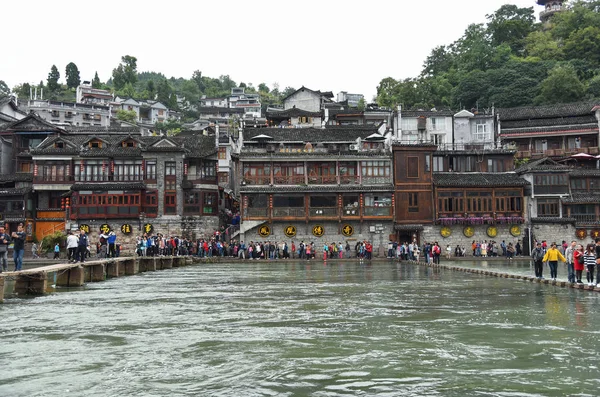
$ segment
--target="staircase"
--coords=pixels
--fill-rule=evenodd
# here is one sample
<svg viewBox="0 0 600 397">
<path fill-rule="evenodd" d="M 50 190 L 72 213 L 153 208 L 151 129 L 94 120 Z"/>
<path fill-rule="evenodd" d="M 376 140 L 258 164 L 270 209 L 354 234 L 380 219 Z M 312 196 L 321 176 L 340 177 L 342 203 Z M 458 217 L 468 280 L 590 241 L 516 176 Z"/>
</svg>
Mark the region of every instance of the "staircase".
<svg viewBox="0 0 600 397">
<path fill-rule="evenodd" d="M 265 221 L 245 221 L 241 223 L 239 230 L 234 233 L 231 237 L 232 239 L 240 235 L 244 234 L 248 231 L 257 227 L 267 222 Z"/>
</svg>

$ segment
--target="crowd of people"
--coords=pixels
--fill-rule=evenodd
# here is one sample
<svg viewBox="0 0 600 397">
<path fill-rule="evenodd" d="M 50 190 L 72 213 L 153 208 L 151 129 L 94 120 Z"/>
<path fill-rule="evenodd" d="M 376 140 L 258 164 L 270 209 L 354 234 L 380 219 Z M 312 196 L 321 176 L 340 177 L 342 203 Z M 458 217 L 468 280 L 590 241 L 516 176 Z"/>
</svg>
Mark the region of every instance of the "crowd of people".
<svg viewBox="0 0 600 397">
<path fill-rule="evenodd" d="M 0 273 L 8 270 L 8 255 L 9 247 L 12 243 L 13 249 L 14 272 L 22 270 L 22 266 L 25 246 L 26 234 L 22 223 L 17 226 L 17 231 L 10 233 L 6 233 L 4 226 L 0 226 L 0 263 L 1 261 Z"/>
<path fill-rule="evenodd" d="M 549 247 L 547 241 L 535 241 L 531 256 L 534 263 L 534 268 L 535 276 L 539 279 L 543 279 L 544 264 L 547 263 L 550 270 L 550 278 L 555 281 L 557 277 L 558 261 L 566 263 L 567 267 L 568 282 L 572 283 L 583 284 L 582 278 L 584 270 L 586 273 L 586 279 L 589 286 L 598 286 L 600 277 L 600 238 L 596 238 L 595 242 L 591 242 L 587 244 L 580 244 L 573 240 L 570 244 L 564 241 L 559 245 L 554 241 Z"/>
</svg>

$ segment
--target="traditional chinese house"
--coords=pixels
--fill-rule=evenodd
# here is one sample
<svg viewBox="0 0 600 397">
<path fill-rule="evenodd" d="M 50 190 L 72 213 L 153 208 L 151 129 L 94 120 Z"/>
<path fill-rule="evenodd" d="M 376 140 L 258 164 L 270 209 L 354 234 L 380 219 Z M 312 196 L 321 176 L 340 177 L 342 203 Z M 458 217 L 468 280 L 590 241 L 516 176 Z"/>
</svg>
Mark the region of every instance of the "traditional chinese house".
<svg viewBox="0 0 600 397">
<path fill-rule="evenodd" d="M 389 144 L 386 138 L 378 133 L 376 126 L 358 126 L 354 127 L 332 127 L 324 129 L 305 128 L 267 129 L 246 129 L 243 134 L 243 146 L 237 158 L 236 171 L 242 203 L 242 240 L 292 239 L 323 242 L 364 240 L 386 242 L 391 232 L 394 213 L 394 203 L 392 179 L 392 163 Z"/>
</svg>

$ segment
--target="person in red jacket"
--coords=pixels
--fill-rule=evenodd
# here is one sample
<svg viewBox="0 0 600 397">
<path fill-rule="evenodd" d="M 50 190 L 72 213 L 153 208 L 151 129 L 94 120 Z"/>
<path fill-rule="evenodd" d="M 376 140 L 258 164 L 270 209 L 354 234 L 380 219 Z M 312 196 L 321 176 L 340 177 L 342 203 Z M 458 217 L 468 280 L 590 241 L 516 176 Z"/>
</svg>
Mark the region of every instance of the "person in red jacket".
<svg viewBox="0 0 600 397">
<path fill-rule="evenodd" d="M 582 279 L 582 273 L 584 269 L 584 252 L 583 247 L 580 243 L 576 248 L 573 253 L 573 261 L 576 279 L 576 284 L 582 284 L 581 277 Z"/>
</svg>

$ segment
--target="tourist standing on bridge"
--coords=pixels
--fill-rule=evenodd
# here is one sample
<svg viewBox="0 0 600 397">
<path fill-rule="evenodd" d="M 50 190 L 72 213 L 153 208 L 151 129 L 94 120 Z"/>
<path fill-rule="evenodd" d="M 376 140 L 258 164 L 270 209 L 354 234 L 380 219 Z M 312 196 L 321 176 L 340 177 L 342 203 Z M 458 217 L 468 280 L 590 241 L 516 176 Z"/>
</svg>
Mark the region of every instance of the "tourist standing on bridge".
<svg viewBox="0 0 600 397">
<path fill-rule="evenodd" d="M 79 259 L 80 262 L 83 263 L 87 254 L 88 250 L 89 240 L 88 242 L 88 237 L 85 232 L 86 231 L 80 230 L 80 235 L 78 241 L 77 251 Z M 76 260 L 77 262 L 77 257 Z"/>
<path fill-rule="evenodd" d="M 544 262 L 548 261 L 549 267 L 550 267 L 551 277 L 556 282 L 557 274 L 557 268 L 559 258 L 562 262 L 566 262 L 565 257 L 558 251 L 557 246 L 555 242 L 553 242 L 550 249 L 546 253 L 543 259 L 543 263 Z"/>
<path fill-rule="evenodd" d="M 108 241 L 109 257 L 113 258 L 116 257 L 116 239 L 117 237 L 114 231 L 115 230 L 111 230 L 108 236 Z"/>
<path fill-rule="evenodd" d="M 597 277 L 596 279 L 598 283 L 598 276 L 600 276 L 600 237 L 595 239 L 595 248 L 594 246 L 596 259 Z"/>
<path fill-rule="evenodd" d="M 8 246 L 11 240 L 9 235 L 5 233 L 5 230 L 3 226 L 0 226 L 0 261 L 1 263 L 0 272 L 9 270 L 7 265 L 8 259 Z"/>
<path fill-rule="evenodd" d="M 596 256 L 597 252 L 596 252 L 594 244 L 588 244 L 585 251 L 584 256 L 584 262 L 586 266 L 587 270 L 586 277 L 588 282 L 588 286 L 594 286 L 594 270 L 596 266 Z"/>
<path fill-rule="evenodd" d="M 539 279 L 543 279 L 543 264 L 544 252 L 541 243 L 537 242 L 536 247 L 532 251 L 531 256 L 534 262 L 535 277 Z M 509 246 L 510 249 L 510 243 Z M 510 256 L 510 250 L 509 253 Z"/>
<path fill-rule="evenodd" d="M 76 253 L 78 244 L 78 237 L 74 235 L 71 231 L 68 231 L 67 242 L 66 240 L 67 245 L 67 249 L 68 261 L 71 262 L 75 262 L 77 261 L 76 257 Z"/>
<path fill-rule="evenodd" d="M 574 251 L 573 255 L 574 259 L 574 268 L 576 276 L 576 283 L 578 284 L 582 284 L 582 272 L 584 269 L 584 251 L 583 247 L 580 243 Z"/>
<path fill-rule="evenodd" d="M 572 241 L 570 246 L 568 246 L 565 250 L 565 256 L 567 260 L 568 281 L 571 283 L 575 283 L 575 279 L 574 258 L 574 253 L 576 250 L 576 241 Z"/>
<path fill-rule="evenodd" d="M 12 232 L 12 237 L 14 244 L 13 253 L 13 257 L 15 265 L 15 271 L 19 271 L 22 270 L 22 264 L 24 252 L 26 235 L 23 229 L 23 225 L 22 223 L 18 225 L 17 232 Z"/>
</svg>

